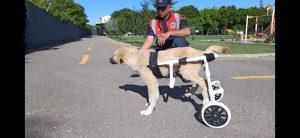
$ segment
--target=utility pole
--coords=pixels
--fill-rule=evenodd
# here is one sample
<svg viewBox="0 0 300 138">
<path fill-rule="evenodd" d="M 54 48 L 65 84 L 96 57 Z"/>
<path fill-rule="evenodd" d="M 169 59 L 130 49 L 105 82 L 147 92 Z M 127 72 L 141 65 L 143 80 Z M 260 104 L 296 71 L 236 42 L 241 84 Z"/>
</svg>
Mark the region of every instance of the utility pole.
<svg viewBox="0 0 300 138">
<path fill-rule="evenodd" d="M 248 18 L 249 16 L 247 14 L 246 19 L 246 23 L 245 36 L 244 42 L 248 41 L 247 40 L 247 34 L 248 22 Z"/>
<path fill-rule="evenodd" d="M 272 35 L 273 31 L 274 23 L 275 9 L 275 7 L 272 12 L 272 16 L 271 23 L 270 35 Z"/>
<path fill-rule="evenodd" d="M 50 6 L 51 8 L 51 0 L 47 0 L 47 4 L 48 6 L 47 11 L 48 13 Z"/>
</svg>

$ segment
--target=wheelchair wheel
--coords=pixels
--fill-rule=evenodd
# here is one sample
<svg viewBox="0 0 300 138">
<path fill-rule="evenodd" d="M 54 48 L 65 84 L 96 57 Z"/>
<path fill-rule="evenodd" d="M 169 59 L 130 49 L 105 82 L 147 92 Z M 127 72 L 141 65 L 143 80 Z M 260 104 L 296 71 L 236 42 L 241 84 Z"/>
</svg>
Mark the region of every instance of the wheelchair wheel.
<svg viewBox="0 0 300 138">
<path fill-rule="evenodd" d="M 207 125 L 210 127 L 215 128 L 221 128 L 227 125 L 230 121 L 231 117 L 231 113 L 228 107 L 222 103 L 218 102 L 210 102 L 206 104 L 205 104 L 202 109 L 201 112 L 202 119 L 205 123 Z"/>
</svg>

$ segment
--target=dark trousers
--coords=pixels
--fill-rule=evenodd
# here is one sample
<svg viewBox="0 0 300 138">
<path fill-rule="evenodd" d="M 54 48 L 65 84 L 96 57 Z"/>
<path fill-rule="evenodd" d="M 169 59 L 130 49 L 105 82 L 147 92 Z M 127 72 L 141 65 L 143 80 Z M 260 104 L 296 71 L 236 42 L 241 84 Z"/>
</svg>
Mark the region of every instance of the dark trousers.
<svg viewBox="0 0 300 138">
<path fill-rule="evenodd" d="M 156 49 L 156 53 L 157 52 L 161 50 L 165 50 L 170 48 L 183 47 L 188 47 L 189 45 L 189 44 L 184 37 L 173 37 L 173 38 L 166 40 L 165 45 L 161 46 L 158 46 L 157 44 L 155 51 Z M 177 77 L 181 78 L 182 81 L 186 83 L 190 82 L 190 80 L 188 80 L 184 79 L 180 73 L 178 72 L 180 71 L 176 71 L 174 75 L 175 76 L 179 76 Z"/>
<path fill-rule="evenodd" d="M 171 38 L 165 41 L 165 45 L 161 46 L 157 45 L 155 50 L 157 51 L 164 50 L 171 48 L 182 47 L 188 47 L 189 45 L 189 44 L 184 37 L 174 37 L 172 38 Z"/>
</svg>

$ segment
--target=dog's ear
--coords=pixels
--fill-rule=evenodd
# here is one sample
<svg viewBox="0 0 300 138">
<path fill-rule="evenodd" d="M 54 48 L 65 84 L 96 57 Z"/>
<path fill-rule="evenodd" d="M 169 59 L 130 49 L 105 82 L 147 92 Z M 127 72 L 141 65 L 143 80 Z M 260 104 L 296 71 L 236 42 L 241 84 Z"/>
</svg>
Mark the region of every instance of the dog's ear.
<svg viewBox="0 0 300 138">
<path fill-rule="evenodd" d="M 119 60 L 120 65 L 121 64 L 123 64 L 123 59 L 121 57 Z"/>
</svg>

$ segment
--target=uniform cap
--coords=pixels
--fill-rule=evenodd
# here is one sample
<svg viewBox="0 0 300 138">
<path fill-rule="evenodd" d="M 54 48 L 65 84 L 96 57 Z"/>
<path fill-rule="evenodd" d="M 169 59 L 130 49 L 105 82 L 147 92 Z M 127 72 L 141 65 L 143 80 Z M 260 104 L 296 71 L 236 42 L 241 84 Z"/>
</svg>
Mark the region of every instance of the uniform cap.
<svg viewBox="0 0 300 138">
<path fill-rule="evenodd" d="M 155 8 L 156 6 L 156 8 L 163 7 L 167 7 L 168 4 L 171 4 L 171 0 L 156 0 Z"/>
</svg>

